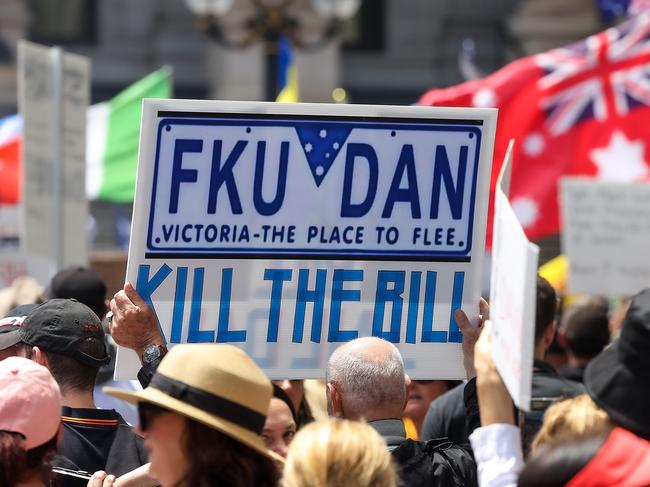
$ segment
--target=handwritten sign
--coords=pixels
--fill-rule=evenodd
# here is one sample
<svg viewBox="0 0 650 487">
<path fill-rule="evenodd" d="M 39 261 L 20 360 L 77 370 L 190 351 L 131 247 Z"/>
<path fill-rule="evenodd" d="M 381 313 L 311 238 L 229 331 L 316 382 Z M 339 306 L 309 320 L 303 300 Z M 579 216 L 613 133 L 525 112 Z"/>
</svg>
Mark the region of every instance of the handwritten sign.
<svg viewBox="0 0 650 487">
<path fill-rule="evenodd" d="M 490 317 L 493 323 L 493 357 L 498 370 L 515 403 L 520 409 L 529 410 L 531 395 L 535 328 L 536 280 L 539 248 L 528 241 L 522 228 L 508 200 L 509 183 L 514 140 L 511 140 L 501 170 L 495 193 L 495 208 L 490 296 Z"/>
<path fill-rule="evenodd" d="M 634 294 L 650 284 L 650 262 L 648 258 L 650 246 L 650 183 L 616 183 L 574 178 L 562 178 L 561 183 L 562 233 L 562 250 L 568 257 L 570 265 L 569 280 L 569 291 L 576 293 L 587 293 L 611 295 Z"/>
<path fill-rule="evenodd" d="M 452 313 L 459 306 L 475 308 L 479 295 L 489 178 L 496 111 L 487 110 L 321 105 L 146 100 L 144 104 L 136 196 L 127 275 L 140 294 L 154 307 L 168 343 L 225 342 L 242 346 L 272 378 L 322 378 L 327 357 L 340 343 L 362 336 L 376 335 L 395 343 L 405 356 L 407 368 L 414 378 L 457 378 L 463 375 L 460 333 Z M 137 370 L 137 359 L 120 351 L 117 374 L 133 375 Z"/>
</svg>

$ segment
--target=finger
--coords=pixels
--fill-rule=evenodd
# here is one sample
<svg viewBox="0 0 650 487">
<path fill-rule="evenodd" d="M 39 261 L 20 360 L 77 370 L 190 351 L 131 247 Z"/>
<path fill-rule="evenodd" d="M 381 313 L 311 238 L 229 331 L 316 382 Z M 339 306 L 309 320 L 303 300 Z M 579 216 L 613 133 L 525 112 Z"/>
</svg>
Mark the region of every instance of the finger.
<svg viewBox="0 0 650 487">
<path fill-rule="evenodd" d="M 103 487 L 111 487 L 114 485 L 116 478 L 114 475 L 108 475 L 104 480 L 102 486 Z"/>
<path fill-rule="evenodd" d="M 133 287 L 130 282 L 126 281 L 124 288 L 125 295 L 129 298 L 134 305 L 142 308 L 147 306 L 147 304 L 137 292 Z"/>
<path fill-rule="evenodd" d="M 489 314 L 490 308 L 488 302 L 483 298 L 481 298 L 479 302 L 479 312 L 481 316 L 483 321 L 488 320 L 489 318 Z"/>
<path fill-rule="evenodd" d="M 106 477 L 107 476 L 106 472 L 102 471 L 96 471 L 91 477 L 87 484 L 87 487 L 102 487 L 103 481 Z"/>
<path fill-rule="evenodd" d="M 462 309 L 456 309 L 454 312 L 454 317 L 459 328 L 463 331 L 472 327 L 471 323 L 465 313 Z"/>
<path fill-rule="evenodd" d="M 114 312 L 114 315 L 118 315 L 121 310 L 124 310 L 134 306 L 134 304 L 130 298 L 127 295 L 124 290 L 122 290 L 117 292 L 111 302 L 111 308 Z M 115 309 L 113 309 L 113 302 L 115 305 Z"/>
</svg>

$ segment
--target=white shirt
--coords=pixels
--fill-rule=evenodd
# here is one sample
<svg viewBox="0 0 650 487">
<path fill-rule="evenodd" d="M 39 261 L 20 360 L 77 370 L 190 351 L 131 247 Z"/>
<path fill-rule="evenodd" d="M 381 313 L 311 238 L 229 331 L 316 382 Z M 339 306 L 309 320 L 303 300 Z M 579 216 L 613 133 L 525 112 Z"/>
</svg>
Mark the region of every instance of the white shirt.
<svg viewBox="0 0 650 487">
<path fill-rule="evenodd" d="M 478 428 L 469 436 L 477 465 L 479 487 L 516 487 L 518 476 L 524 465 L 519 428 L 509 424 L 495 424 Z"/>
</svg>

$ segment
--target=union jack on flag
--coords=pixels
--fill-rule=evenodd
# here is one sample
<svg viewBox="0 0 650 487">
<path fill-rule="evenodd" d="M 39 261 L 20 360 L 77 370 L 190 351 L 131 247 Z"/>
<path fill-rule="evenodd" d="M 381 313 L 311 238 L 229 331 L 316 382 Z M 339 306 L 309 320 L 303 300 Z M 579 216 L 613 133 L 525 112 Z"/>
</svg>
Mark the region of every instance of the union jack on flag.
<svg viewBox="0 0 650 487">
<path fill-rule="evenodd" d="M 590 118 L 605 120 L 611 113 L 624 117 L 636 105 L 650 105 L 650 16 L 639 16 L 636 22 L 627 24 L 620 28 L 613 28 L 573 45 L 538 55 L 534 59 L 544 73 L 537 83 L 542 94 L 541 105 L 547 116 L 548 127 L 552 134 L 559 135 L 574 127 L 577 123 Z"/>
<path fill-rule="evenodd" d="M 493 189 L 509 141 L 512 137 L 518 141 L 514 151 L 510 191 L 510 201 L 530 240 L 559 233 L 558 180 L 562 175 L 585 175 L 622 181 L 645 179 L 650 177 L 650 60 L 650 11 L 645 11 L 619 26 L 594 35 L 576 44 L 517 60 L 484 79 L 470 81 L 450 88 L 429 90 L 421 98 L 419 104 L 437 106 L 493 106 L 499 108 L 492 178 Z M 491 198 L 488 227 L 488 245 L 491 241 L 493 202 Z"/>
</svg>

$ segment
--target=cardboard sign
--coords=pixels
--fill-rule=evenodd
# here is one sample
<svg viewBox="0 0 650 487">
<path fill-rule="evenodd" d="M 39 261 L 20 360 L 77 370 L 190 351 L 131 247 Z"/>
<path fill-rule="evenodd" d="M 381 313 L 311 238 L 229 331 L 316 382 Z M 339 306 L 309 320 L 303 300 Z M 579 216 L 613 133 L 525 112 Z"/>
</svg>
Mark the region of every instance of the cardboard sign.
<svg viewBox="0 0 650 487">
<path fill-rule="evenodd" d="M 19 87 L 19 106 L 23 121 L 22 165 L 23 169 L 22 202 L 24 213 L 22 246 L 26 255 L 50 259 L 53 268 L 87 263 L 86 223 L 88 211 L 88 205 L 85 194 L 85 144 L 86 114 L 90 93 L 90 64 L 87 58 L 63 52 L 60 48 L 49 48 L 21 40 L 18 45 Z"/>
<path fill-rule="evenodd" d="M 531 394 L 534 347 L 536 300 L 536 280 L 539 250 L 538 246 L 529 242 L 509 202 L 508 197 L 511 163 L 514 140 L 511 140 L 501 170 L 495 193 L 495 208 L 490 295 L 490 317 L 493 323 L 493 357 L 498 370 L 515 403 L 520 409 L 529 410 Z"/>
<path fill-rule="evenodd" d="M 562 235 L 562 250 L 569 258 L 569 290 L 574 293 L 590 293 L 602 295 L 631 295 L 650 285 L 650 262 L 648 258 L 650 246 L 650 185 L 646 183 L 617 183 L 575 178 L 562 178 L 561 183 Z"/>
<path fill-rule="evenodd" d="M 463 375 L 460 332 L 453 318 L 453 310 L 461 306 L 477 309 L 483 255 L 488 188 L 496 114 L 495 110 L 252 103 L 170 100 L 148 100 L 144 102 L 137 186 L 127 275 L 138 291 L 154 308 L 168 343 L 203 342 L 231 343 L 243 347 L 272 378 L 323 378 L 326 360 L 335 347 L 359 336 L 376 335 L 397 344 L 404 356 L 409 373 L 415 378 L 457 378 Z M 138 369 L 137 357 L 119 352 L 117 375 L 132 376 Z"/>
</svg>

